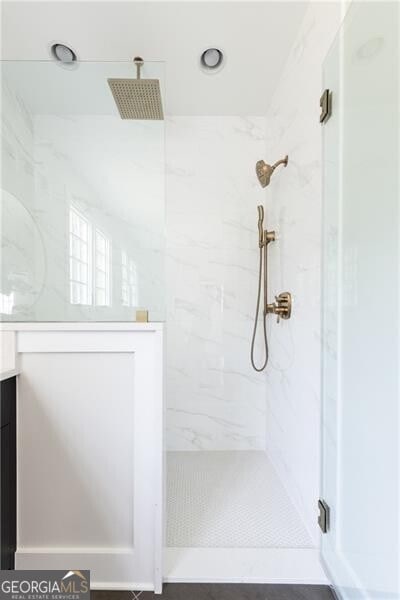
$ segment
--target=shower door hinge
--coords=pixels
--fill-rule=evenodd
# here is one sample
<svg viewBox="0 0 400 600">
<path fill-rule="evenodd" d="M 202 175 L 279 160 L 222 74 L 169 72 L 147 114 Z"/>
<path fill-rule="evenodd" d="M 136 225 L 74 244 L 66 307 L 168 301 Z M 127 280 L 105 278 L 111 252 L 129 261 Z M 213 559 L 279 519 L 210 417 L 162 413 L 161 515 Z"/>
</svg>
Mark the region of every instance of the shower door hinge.
<svg viewBox="0 0 400 600">
<path fill-rule="evenodd" d="M 318 523 L 322 532 L 323 533 L 327 533 L 329 529 L 330 521 L 330 508 L 328 504 L 323 500 L 319 499 L 318 503 L 319 513 L 318 519 Z"/>
<path fill-rule="evenodd" d="M 325 89 L 320 99 L 320 105 L 321 109 L 320 118 L 320 123 L 322 124 L 327 122 L 330 117 L 332 113 L 332 93 L 329 89 Z"/>
</svg>

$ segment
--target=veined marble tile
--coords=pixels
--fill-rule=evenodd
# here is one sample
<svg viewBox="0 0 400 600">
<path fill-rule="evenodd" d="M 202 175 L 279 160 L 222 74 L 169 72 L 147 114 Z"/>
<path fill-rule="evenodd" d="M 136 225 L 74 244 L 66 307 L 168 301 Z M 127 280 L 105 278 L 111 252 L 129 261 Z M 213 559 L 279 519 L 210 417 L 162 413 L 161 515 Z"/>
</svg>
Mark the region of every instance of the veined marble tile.
<svg viewBox="0 0 400 600">
<path fill-rule="evenodd" d="M 5 76 L 2 88 L 2 161 L 3 173 L 2 186 L 6 193 L 3 205 L 3 240 L 1 293 L 6 296 L 14 293 L 12 313 L 2 315 L 2 320 L 53 321 L 109 320 L 126 321 L 134 320 L 136 307 L 148 308 L 151 320 L 165 320 L 165 249 L 164 124 L 125 122 L 114 116 L 85 114 L 81 116 L 29 114 L 29 98 L 22 99 L 8 84 Z M 70 210 L 72 206 L 89 224 L 89 259 L 85 268 L 89 271 L 88 285 L 91 304 L 72 304 L 70 293 Z M 108 240 L 109 256 L 107 261 L 108 303 L 95 300 L 95 252 L 94 241 L 97 230 Z M 129 282 L 123 266 L 123 254 L 127 255 L 130 271 Z M 123 289 L 129 288 L 129 299 L 123 298 Z"/>
<path fill-rule="evenodd" d="M 265 123 L 263 118 L 217 117 L 180 117 L 167 120 L 167 361 L 168 447 L 172 450 L 220 450 L 259 449 L 265 446 L 265 416 L 266 398 L 265 375 L 254 373 L 250 363 L 250 348 L 258 280 L 258 239 L 256 206 L 264 200 L 264 194 L 255 177 L 255 162 L 265 155 Z"/>
</svg>

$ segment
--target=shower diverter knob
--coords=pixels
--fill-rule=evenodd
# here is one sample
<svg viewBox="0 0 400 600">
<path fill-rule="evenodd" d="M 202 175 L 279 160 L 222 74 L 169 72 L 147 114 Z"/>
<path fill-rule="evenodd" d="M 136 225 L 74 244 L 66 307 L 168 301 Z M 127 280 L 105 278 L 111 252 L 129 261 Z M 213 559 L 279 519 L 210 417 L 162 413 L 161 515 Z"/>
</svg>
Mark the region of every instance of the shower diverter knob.
<svg viewBox="0 0 400 600">
<path fill-rule="evenodd" d="M 283 292 L 276 296 L 275 297 L 276 303 L 268 304 L 267 308 L 267 312 L 277 315 L 278 324 L 281 318 L 286 320 L 291 317 L 292 299 L 290 292 Z"/>
<path fill-rule="evenodd" d="M 284 292 L 279 294 L 276 298 L 277 307 L 278 323 L 280 318 L 287 320 L 291 317 L 292 303 L 292 295 L 288 292 Z"/>
</svg>

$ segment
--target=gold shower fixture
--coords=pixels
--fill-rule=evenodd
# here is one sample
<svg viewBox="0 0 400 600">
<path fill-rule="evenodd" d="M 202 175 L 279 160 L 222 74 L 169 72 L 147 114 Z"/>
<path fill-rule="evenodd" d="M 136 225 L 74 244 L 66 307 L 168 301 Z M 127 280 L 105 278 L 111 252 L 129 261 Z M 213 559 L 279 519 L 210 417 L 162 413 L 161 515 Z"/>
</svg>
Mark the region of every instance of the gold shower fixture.
<svg viewBox="0 0 400 600">
<path fill-rule="evenodd" d="M 258 372 L 262 372 L 266 367 L 269 359 L 269 353 L 266 320 L 268 314 L 276 315 L 278 324 L 281 318 L 285 320 L 290 319 L 292 310 L 292 295 L 288 292 L 283 292 L 275 297 L 275 302 L 271 303 L 268 302 L 268 247 L 270 243 L 275 241 L 276 237 L 275 231 L 264 229 L 264 209 L 262 205 L 257 206 L 258 216 L 258 235 L 259 257 L 258 286 L 256 308 L 250 355 L 252 367 Z M 258 367 L 255 362 L 255 344 L 261 306 L 262 307 L 262 313 L 263 339 L 265 352 L 264 360 Z M 263 300 L 261 305 L 261 299 L 263 291 Z"/>
<path fill-rule="evenodd" d="M 276 167 L 282 164 L 286 167 L 288 163 L 288 154 L 284 158 L 278 161 L 272 165 L 267 164 L 264 160 L 259 160 L 256 164 L 256 172 L 258 179 L 260 183 L 263 188 L 269 185 L 271 177 Z"/>
<path fill-rule="evenodd" d="M 145 61 L 140 57 L 135 57 L 133 60 L 136 70 L 137 78 L 110 78 L 107 80 L 121 118 L 135 120 L 164 120 L 160 83 L 158 79 L 141 79 L 141 71 Z"/>
<path fill-rule="evenodd" d="M 283 292 L 276 296 L 275 297 L 275 302 L 266 305 L 266 313 L 271 313 L 277 316 L 278 324 L 281 318 L 285 320 L 289 319 L 291 317 L 292 303 L 292 295 L 288 292 Z"/>
</svg>

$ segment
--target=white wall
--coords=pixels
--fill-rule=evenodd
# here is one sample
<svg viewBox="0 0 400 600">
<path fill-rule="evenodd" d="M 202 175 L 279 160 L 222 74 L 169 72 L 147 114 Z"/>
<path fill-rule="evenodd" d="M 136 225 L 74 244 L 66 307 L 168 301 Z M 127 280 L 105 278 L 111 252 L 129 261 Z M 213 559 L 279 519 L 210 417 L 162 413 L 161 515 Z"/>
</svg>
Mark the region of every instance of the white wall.
<svg viewBox="0 0 400 600">
<path fill-rule="evenodd" d="M 270 293 L 290 291 L 294 298 L 292 319 L 282 327 L 271 326 L 271 361 L 267 378 L 266 448 L 290 494 L 301 513 L 310 532 L 317 544 L 316 506 L 319 493 L 320 445 L 320 311 L 321 203 L 321 126 L 319 122 L 319 100 L 322 90 L 322 63 L 338 29 L 341 19 L 341 3 L 311 3 L 304 19 L 267 113 L 267 158 L 274 161 L 288 153 L 289 164 L 286 170 L 274 174 L 270 187 L 266 189 L 268 223 L 279 232 L 279 240 L 270 246 Z"/>
<path fill-rule="evenodd" d="M 167 299 L 167 350 L 168 448 L 174 450 L 201 450 L 262 449 L 265 445 L 265 376 L 252 371 L 249 356 L 258 274 L 257 217 L 256 205 L 265 197 L 255 177 L 255 162 L 265 154 L 265 122 L 263 118 L 217 117 L 176 117 L 167 121 L 167 256 L 166 277 Z"/>
</svg>

